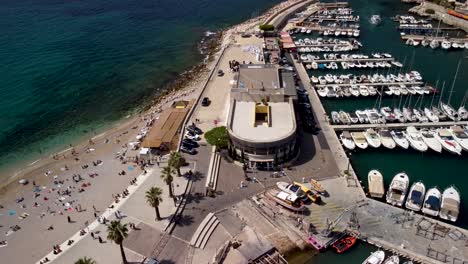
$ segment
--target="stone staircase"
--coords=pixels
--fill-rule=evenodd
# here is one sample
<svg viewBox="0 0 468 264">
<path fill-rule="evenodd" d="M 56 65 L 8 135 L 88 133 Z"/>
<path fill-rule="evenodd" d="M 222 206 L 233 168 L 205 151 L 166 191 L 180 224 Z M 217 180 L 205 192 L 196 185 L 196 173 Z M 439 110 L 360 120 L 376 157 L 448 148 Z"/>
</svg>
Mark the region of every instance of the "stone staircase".
<svg viewBox="0 0 468 264">
<path fill-rule="evenodd" d="M 209 213 L 198 227 L 192 238 L 190 242 L 190 245 L 195 247 L 204 249 L 210 237 L 218 225 L 219 224 L 219 220 L 217 218 L 213 213 Z"/>
</svg>

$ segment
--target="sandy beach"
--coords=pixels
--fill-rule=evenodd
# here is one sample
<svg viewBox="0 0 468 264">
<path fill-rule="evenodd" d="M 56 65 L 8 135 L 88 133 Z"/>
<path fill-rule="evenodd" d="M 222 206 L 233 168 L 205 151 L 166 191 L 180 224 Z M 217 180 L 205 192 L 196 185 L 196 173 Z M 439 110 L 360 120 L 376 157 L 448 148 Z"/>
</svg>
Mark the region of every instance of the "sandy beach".
<svg viewBox="0 0 468 264">
<path fill-rule="evenodd" d="M 174 100 L 184 100 L 196 98 L 200 94 L 202 85 L 214 63 L 211 59 L 205 67 L 201 67 L 191 79 L 182 87 L 154 100 L 155 104 L 143 113 L 124 119 L 121 124 L 103 133 L 76 145 L 71 145 L 65 150 L 50 156 L 45 156 L 35 163 L 25 168 L 13 179 L 1 189 L 0 202 L 0 241 L 6 241 L 5 245 L 0 247 L 2 258 L 17 263 L 31 263 L 37 261 L 53 249 L 53 245 L 61 243 L 92 221 L 125 191 L 135 177 L 145 171 L 145 167 L 131 160 L 137 151 L 132 151 L 129 143 L 137 141 L 136 137 L 147 128 L 149 121 L 157 119 L 160 110 L 169 107 Z M 231 35 L 250 30 L 276 11 L 296 1 L 287 1 L 276 6 L 261 16 L 227 29 L 222 35 L 220 47 L 227 45 L 232 41 Z M 26 179 L 29 183 L 25 185 L 18 184 L 18 179 Z M 181 78 L 188 78 L 183 73 Z"/>
</svg>

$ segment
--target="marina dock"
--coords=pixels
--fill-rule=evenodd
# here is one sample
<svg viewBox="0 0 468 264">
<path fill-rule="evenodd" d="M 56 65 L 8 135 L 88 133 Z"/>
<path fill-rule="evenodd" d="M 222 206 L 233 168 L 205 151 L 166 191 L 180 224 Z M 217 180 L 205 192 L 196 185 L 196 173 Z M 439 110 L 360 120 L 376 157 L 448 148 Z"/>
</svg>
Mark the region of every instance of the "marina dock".
<svg viewBox="0 0 468 264">
<path fill-rule="evenodd" d="M 434 40 L 442 41 L 447 40 L 451 42 L 468 42 L 468 37 L 452 38 L 454 37 L 445 38 L 447 37 L 424 36 L 426 35 L 403 35 L 400 37 L 404 40 L 412 39 L 414 40 L 418 40 L 420 41 L 426 39 L 431 41 Z"/>
<path fill-rule="evenodd" d="M 340 62 L 381 62 L 385 61 L 388 62 L 395 61 L 395 59 L 393 58 L 364 58 L 360 59 L 354 58 L 356 59 L 351 58 L 347 58 L 345 59 L 323 59 L 308 61 L 302 61 L 305 62 L 312 62 L 321 63 Z M 321 45 L 316 45 L 319 46 Z"/>
<path fill-rule="evenodd" d="M 358 83 L 352 84 L 348 83 L 336 84 L 318 84 L 312 85 L 318 88 L 323 87 L 333 86 L 342 87 L 347 87 L 353 85 L 362 86 L 360 85 L 367 86 L 391 86 L 395 85 L 397 86 L 401 84 L 406 85 L 421 85 L 425 83 L 421 82 L 417 81 L 419 82 L 398 82 L 378 83 Z"/>
<path fill-rule="evenodd" d="M 362 131 L 369 128 L 382 129 L 387 128 L 391 128 L 398 129 L 405 128 L 411 126 L 422 128 L 443 127 L 447 127 L 456 125 L 461 126 L 468 125 L 468 121 L 461 121 L 457 122 L 449 121 L 443 122 L 428 122 L 422 123 L 418 122 L 410 123 L 396 123 L 374 124 L 363 124 L 341 125 L 330 125 L 336 131 L 345 131 L 343 130 L 352 131 Z"/>
</svg>

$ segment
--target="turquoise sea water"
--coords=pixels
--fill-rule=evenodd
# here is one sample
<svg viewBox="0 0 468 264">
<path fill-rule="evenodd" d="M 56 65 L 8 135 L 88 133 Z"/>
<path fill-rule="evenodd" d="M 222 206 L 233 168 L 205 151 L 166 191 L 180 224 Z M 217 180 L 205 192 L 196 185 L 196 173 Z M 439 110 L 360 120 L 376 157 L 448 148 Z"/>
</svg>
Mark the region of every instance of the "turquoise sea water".
<svg viewBox="0 0 468 264">
<path fill-rule="evenodd" d="M 181 72 L 203 59 L 197 51 L 197 43 L 207 30 L 219 30 L 257 15 L 280 1 L 276 0 L 235 0 L 158 0 L 154 1 L 102 0 L 63 1 L 49 0 L 36 1 L 26 0 L 5 0 L 0 7 L 0 104 L 0 170 L 21 161 L 35 159 L 42 153 L 62 148 L 73 141 L 101 130 L 146 103 L 158 93 L 158 89 Z"/>
<path fill-rule="evenodd" d="M 467 50 L 455 51 L 433 50 L 429 48 L 419 47 L 408 47 L 399 37 L 399 33 L 396 28 L 397 24 L 389 19 L 398 14 L 405 14 L 411 5 L 403 4 L 396 0 L 378 0 L 374 1 L 356 0 L 349 0 L 351 6 L 361 18 L 361 36 L 359 40 L 364 45 L 359 52 L 365 53 L 378 52 L 389 52 L 402 62 L 406 59 L 405 69 L 419 71 L 428 83 L 434 85 L 439 79 L 439 83 L 446 82 L 446 88 L 442 98 L 448 100 L 448 92 L 457 68 L 457 64 L 461 59 L 461 64 L 451 100 L 452 105 L 458 108 L 468 87 L 468 62 L 465 58 L 468 54 Z M 364 187 L 367 187 L 367 175 L 370 169 L 377 169 L 383 173 L 386 187 L 397 172 L 404 171 L 409 175 L 411 183 L 421 179 L 428 188 L 435 186 L 443 189 L 453 184 L 461 191 L 461 213 L 456 225 L 466 228 L 468 227 L 468 178 L 466 177 L 468 169 L 468 153 L 464 152 L 462 156 L 456 156 L 446 153 L 439 154 L 429 151 L 423 154 L 412 150 L 402 150 L 368 149 L 366 150 L 353 152 L 350 158 L 353 166 L 363 183 Z M 290 258 L 291 263 L 354 263 L 361 263 L 374 249 L 367 245 L 355 248 L 347 254 L 340 255 L 329 252 L 310 259 L 310 253 L 296 254 Z M 321 100 L 328 112 L 335 110 L 354 110 L 372 107 L 377 102 L 375 98 L 355 99 Z M 372 14 L 379 14 L 382 18 L 382 24 L 375 26 L 370 24 L 369 19 Z M 392 106 L 398 103 L 398 99 L 394 98 L 382 99 L 382 105 Z M 423 105 L 430 104 L 431 96 L 423 100 Z M 321 72 L 317 76 L 328 72 Z M 413 98 L 413 103 L 418 98 Z"/>
</svg>

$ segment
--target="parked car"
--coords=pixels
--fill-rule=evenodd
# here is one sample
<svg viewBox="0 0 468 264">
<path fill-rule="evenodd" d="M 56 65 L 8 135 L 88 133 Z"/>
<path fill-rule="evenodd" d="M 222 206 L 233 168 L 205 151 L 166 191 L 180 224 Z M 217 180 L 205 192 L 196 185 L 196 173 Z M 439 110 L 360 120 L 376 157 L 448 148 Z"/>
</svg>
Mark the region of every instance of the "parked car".
<svg viewBox="0 0 468 264">
<path fill-rule="evenodd" d="M 194 133 L 199 135 L 203 134 L 203 131 L 199 128 L 193 125 L 189 125 L 187 128 L 187 130 Z"/>
<path fill-rule="evenodd" d="M 210 102 L 209 98 L 208 97 L 204 97 L 202 100 L 202 106 L 209 106 Z"/>
<path fill-rule="evenodd" d="M 217 73 L 217 76 L 220 77 L 224 75 L 224 74 L 223 70 L 219 69 Z"/>
<path fill-rule="evenodd" d="M 184 136 L 186 137 L 184 138 L 186 138 L 197 141 L 201 139 L 199 135 L 196 134 L 189 131 L 187 131 Z"/>
<path fill-rule="evenodd" d="M 197 154 L 197 151 L 194 149 L 188 148 L 183 146 L 181 146 L 180 151 L 184 153 L 191 154 L 189 155 L 193 155 Z"/>
<path fill-rule="evenodd" d="M 197 142 L 187 138 L 184 138 L 182 141 L 182 145 L 184 145 L 188 146 L 192 148 L 195 148 L 199 146 L 199 144 Z"/>
</svg>

